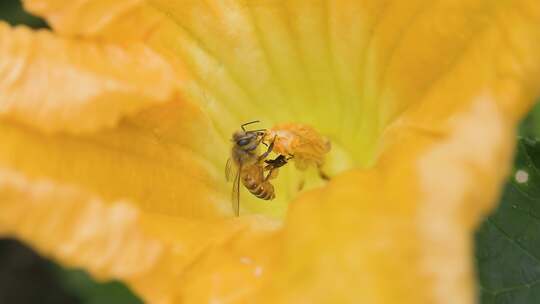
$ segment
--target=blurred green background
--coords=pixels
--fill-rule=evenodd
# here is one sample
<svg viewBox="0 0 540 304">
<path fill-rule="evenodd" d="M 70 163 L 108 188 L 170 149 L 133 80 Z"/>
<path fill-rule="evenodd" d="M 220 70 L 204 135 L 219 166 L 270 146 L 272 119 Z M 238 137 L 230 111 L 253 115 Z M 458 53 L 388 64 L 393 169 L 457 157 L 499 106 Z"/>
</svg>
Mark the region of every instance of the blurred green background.
<svg viewBox="0 0 540 304">
<path fill-rule="evenodd" d="M 81 270 L 63 268 L 56 264 L 39 256 L 29 248 L 17 241 L 9 239 L 0 239 L 0 304 L 130 304 L 143 303 L 127 287 L 118 282 L 108 282 L 102 283 L 94 281 L 88 274 Z M 36 28 L 48 27 L 43 20 L 25 13 L 22 9 L 20 1 L 16 0 L 0 0 L 0 19 L 8 22 L 13 25 L 23 24 Z"/>
<path fill-rule="evenodd" d="M 66 269 L 39 256 L 29 248 L 14 240 L 6 239 L 0 239 L 0 303 L 11 303 L 24 304 L 28 303 L 61 304 L 75 304 L 79 303 L 90 304 L 120 304 L 143 303 L 137 297 L 132 294 L 128 288 L 118 282 L 110 282 L 100 283 L 93 281 L 83 270 Z M 12 0 L 0 0 L 0 20 L 4 20 L 12 24 L 25 24 L 34 28 L 48 27 L 43 20 L 29 15 L 22 10 L 20 1 Z M 523 121 L 518 132 L 520 136 L 536 139 L 540 138 L 540 105 L 537 105 Z M 482 296 L 481 303 L 500 303 L 491 300 Z M 497 275 L 497 270 L 487 269 L 480 269 L 491 273 Z M 526 300 L 518 303 L 533 303 Z"/>
<path fill-rule="evenodd" d="M 519 135 L 525 137 L 530 137 L 540 139 L 540 101 L 539 101 L 526 118 L 521 123 L 519 131 Z"/>
<path fill-rule="evenodd" d="M 13 25 L 20 24 L 24 24 L 30 26 L 34 28 L 39 28 L 46 27 L 46 23 L 40 19 L 30 15 L 23 11 L 20 0 L 0 0 L 0 19 L 8 22 Z"/>
</svg>

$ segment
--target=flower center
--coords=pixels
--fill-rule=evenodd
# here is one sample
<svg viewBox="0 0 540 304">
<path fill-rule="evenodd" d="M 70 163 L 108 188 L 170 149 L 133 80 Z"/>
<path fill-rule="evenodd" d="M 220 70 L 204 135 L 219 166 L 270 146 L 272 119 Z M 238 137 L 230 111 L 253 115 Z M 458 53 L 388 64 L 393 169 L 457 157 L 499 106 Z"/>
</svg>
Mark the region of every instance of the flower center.
<svg viewBox="0 0 540 304">
<path fill-rule="evenodd" d="M 225 189 L 231 194 L 225 198 L 231 198 L 232 210 L 238 198 L 233 184 L 237 183 L 239 194 L 240 214 L 264 214 L 274 218 L 283 218 L 286 213 L 289 204 L 302 193 L 318 187 L 324 187 L 332 177 L 336 176 L 342 172 L 355 167 L 367 167 L 371 161 L 373 153 L 373 145 L 367 146 L 370 138 L 366 136 L 362 138 L 348 130 L 342 130 L 330 124 L 319 128 L 327 132 L 318 130 L 316 125 L 292 122 L 286 122 L 273 125 L 261 123 L 242 129 L 241 124 L 234 130 L 230 130 L 230 136 L 241 140 L 229 140 L 230 152 L 226 156 L 236 160 L 234 174 L 238 174 L 238 180 L 231 178 Z M 251 134 L 261 129 L 265 129 L 266 134 L 255 153 L 250 154 L 239 141 L 260 140 Z M 255 165 L 258 169 L 253 170 L 252 158 L 258 156 L 261 161 Z M 263 191 L 273 191 L 273 199 L 269 200 L 261 199 L 261 195 L 265 197 L 271 197 Z M 260 171 L 264 173 L 255 174 Z"/>
</svg>

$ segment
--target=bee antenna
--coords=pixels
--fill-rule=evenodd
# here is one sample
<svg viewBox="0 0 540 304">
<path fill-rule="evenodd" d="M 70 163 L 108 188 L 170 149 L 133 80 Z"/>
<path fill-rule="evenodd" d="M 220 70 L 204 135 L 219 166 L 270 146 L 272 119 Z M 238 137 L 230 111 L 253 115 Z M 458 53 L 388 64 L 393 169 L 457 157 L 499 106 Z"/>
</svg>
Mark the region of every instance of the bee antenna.
<svg viewBox="0 0 540 304">
<path fill-rule="evenodd" d="M 246 126 L 252 124 L 261 122 L 258 120 L 254 120 L 256 121 L 252 121 L 242 124 L 241 127 L 244 132 L 246 132 L 245 127 Z"/>
<path fill-rule="evenodd" d="M 254 133 L 265 132 L 268 130 L 264 129 L 256 129 L 258 130 L 254 130 L 244 131 L 247 133 Z"/>
</svg>

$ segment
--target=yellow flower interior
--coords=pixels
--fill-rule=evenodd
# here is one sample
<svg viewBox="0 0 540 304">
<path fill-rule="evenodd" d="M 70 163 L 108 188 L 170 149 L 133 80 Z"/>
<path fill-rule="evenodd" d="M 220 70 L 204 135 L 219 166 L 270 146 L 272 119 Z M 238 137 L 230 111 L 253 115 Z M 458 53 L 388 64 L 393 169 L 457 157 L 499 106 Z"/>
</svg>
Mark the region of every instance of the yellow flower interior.
<svg viewBox="0 0 540 304">
<path fill-rule="evenodd" d="M 351 168 L 369 166 L 373 161 L 377 141 L 386 123 L 386 114 L 382 113 L 377 98 L 376 81 L 365 75 L 373 75 L 375 67 L 374 49 L 369 38 L 370 28 L 360 24 L 375 18 L 351 4 L 351 10 L 326 11 L 324 6 L 297 4 L 279 6 L 231 3 L 226 7 L 213 7 L 215 3 L 190 3 L 187 10 L 184 3 L 176 6 L 171 1 L 156 1 L 151 5 L 159 12 L 166 12 L 179 31 L 173 48 L 184 61 L 190 83 L 186 86 L 191 100 L 195 100 L 208 114 L 221 142 L 212 144 L 215 148 L 213 152 L 219 154 L 218 171 L 222 170 L 231 149 L 230 136 L 246 121 L 261 120 L 261 127 L 269 128 L 278 123 L 291 122 L 308 124 L 330 139 L 333 144 L 325 168 L 331 176 Z M 298 185 L 306 180 L 304 191 L 323 185 L 314 172 L 297 172 L 292 165 L 282 169 L 279 177 L 272 182 L 276 188 L 276 199 L 270 202 L 258 200 L 243 189 L 242 200 L 243 213 L 261 213 L 281 218 L 285 213 L 287 206 L 298 194 Z M 386 107 L 385 111 L 390 112 L 393 107 Z M 224 191 L 233 188 L 230 183 Z M 296 17 L 288 19 L 288 14 Z"/>
</svg>

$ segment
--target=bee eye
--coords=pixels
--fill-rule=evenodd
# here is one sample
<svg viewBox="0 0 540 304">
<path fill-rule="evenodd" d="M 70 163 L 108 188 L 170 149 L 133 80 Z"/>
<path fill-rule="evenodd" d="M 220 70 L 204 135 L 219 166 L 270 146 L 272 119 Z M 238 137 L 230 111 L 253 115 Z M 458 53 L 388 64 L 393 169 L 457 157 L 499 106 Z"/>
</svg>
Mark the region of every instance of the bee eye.
<svg viewBox="0 0 540 304">
<path fill-rule="evenodd" d="M 251 139 L 243 138 L 245 139 L 241 139 L 237 141 L 237 144 L 240 146 L 244 146 L 248 144 L 249 144 L 250 140 Z"/>
</svg>

